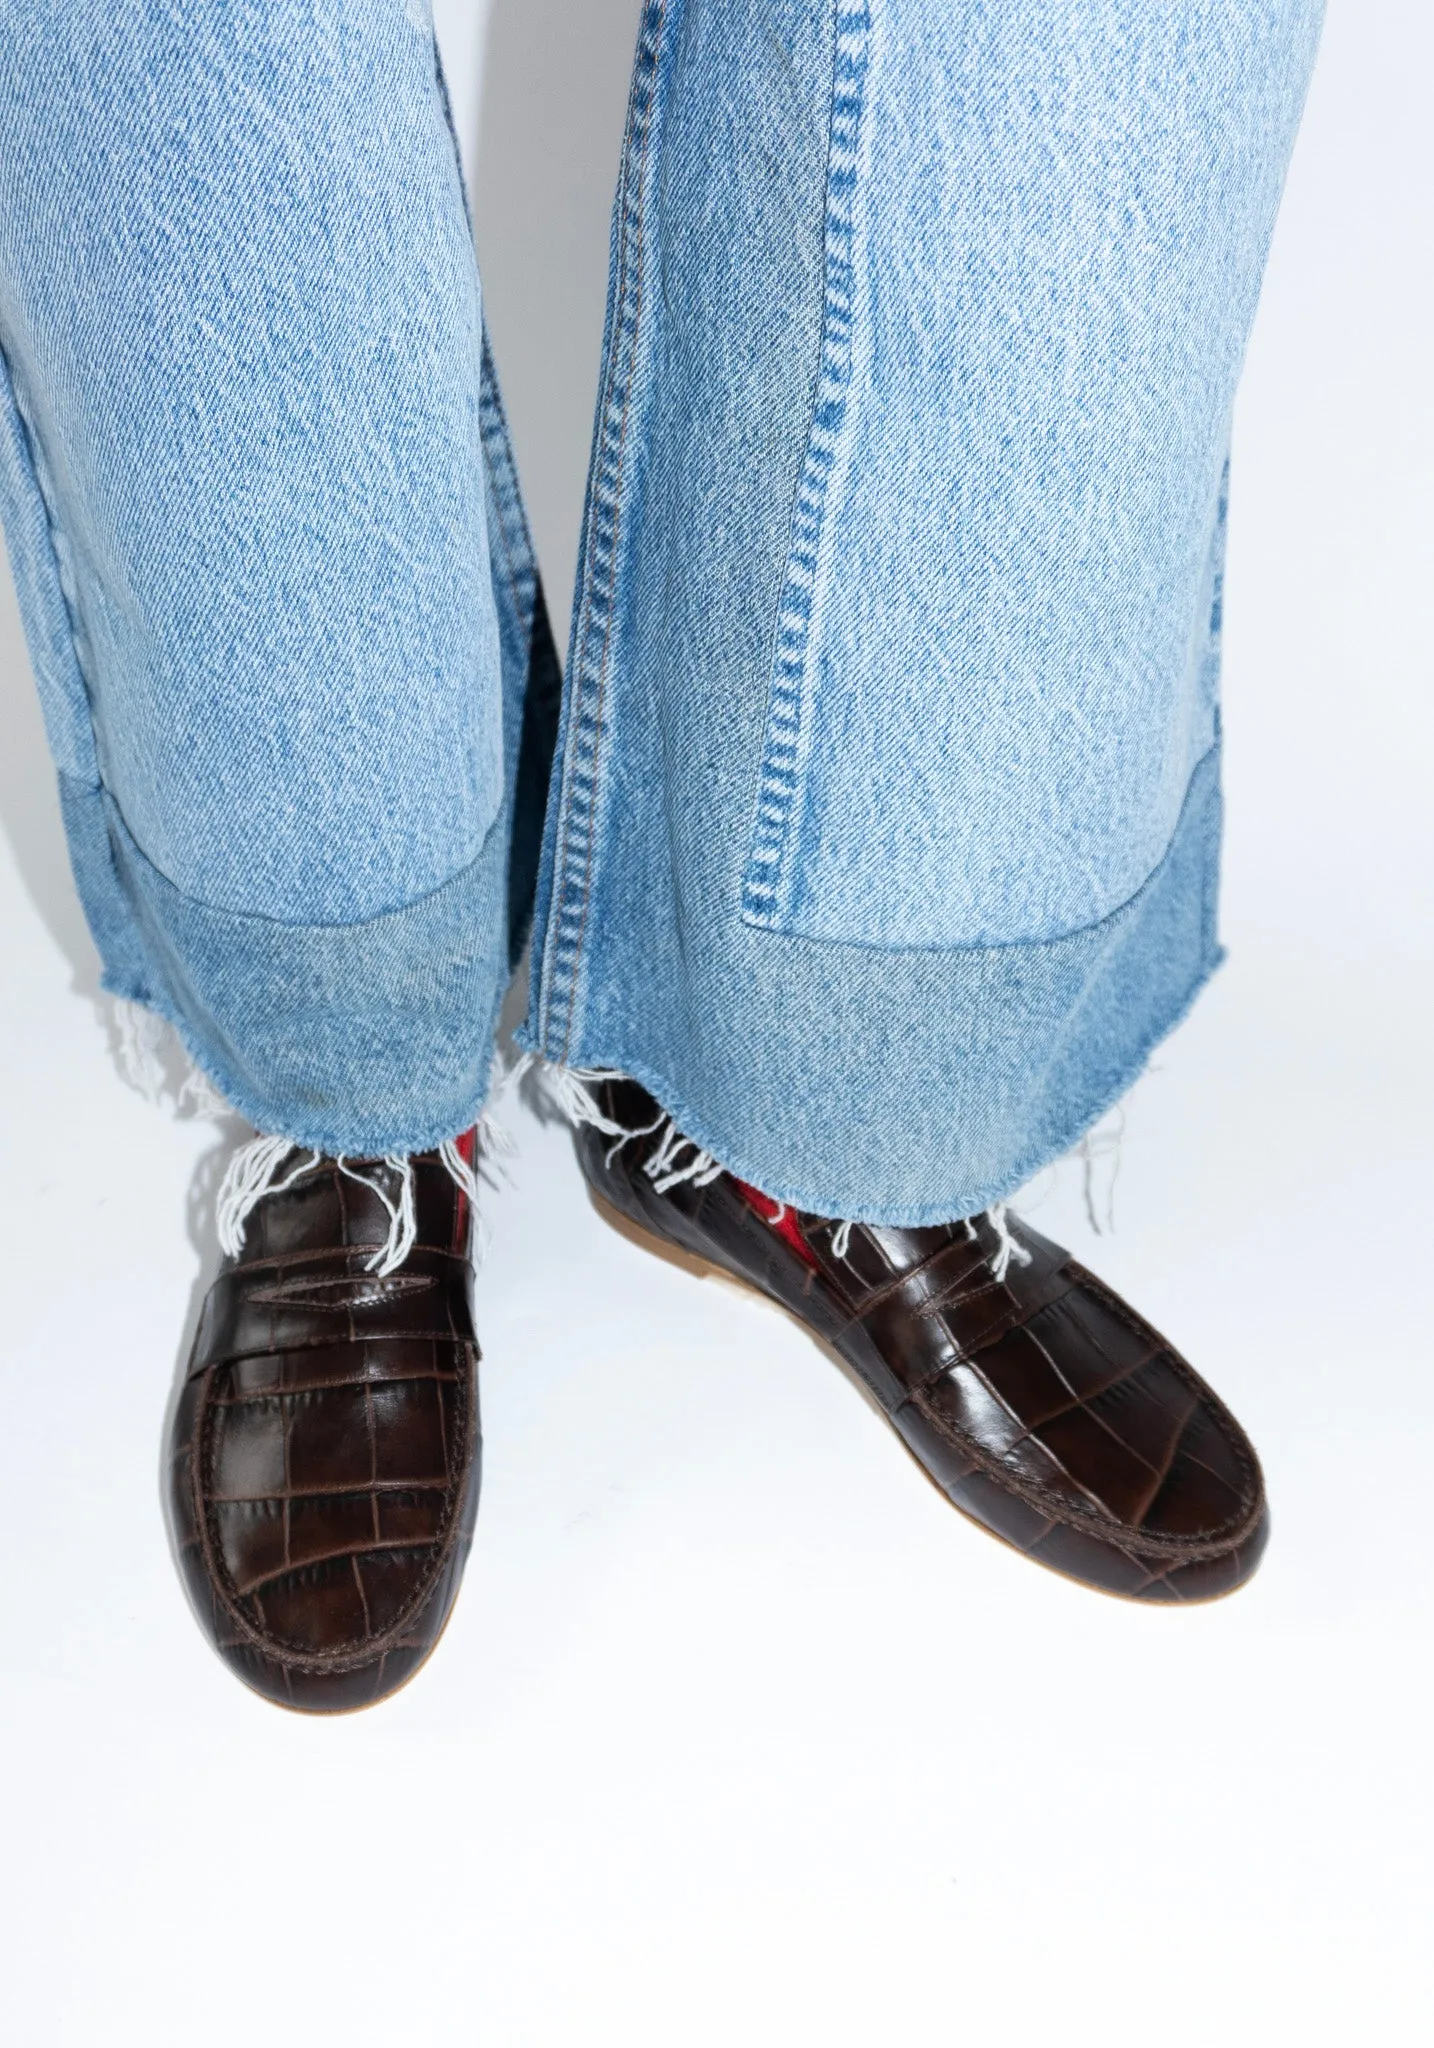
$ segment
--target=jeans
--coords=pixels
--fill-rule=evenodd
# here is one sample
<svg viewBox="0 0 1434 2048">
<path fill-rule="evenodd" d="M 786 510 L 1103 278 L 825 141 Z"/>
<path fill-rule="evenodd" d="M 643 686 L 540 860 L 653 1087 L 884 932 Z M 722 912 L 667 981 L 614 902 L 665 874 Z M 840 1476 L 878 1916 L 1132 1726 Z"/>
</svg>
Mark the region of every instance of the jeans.
<svg viewBox="0 0 1434 2048">
<path fill-rule="evenodd" d="M 559 1064 L 638 1077 L 701 1147 L 769 1195 L 823 1214 L 914 1225 L 973 1213 L 1065 1149 L 1123 1092 L 1217 964 L 1220 592 L 1231 406 L 1320 25 L 1314 0 L 647 0 L 613 222 L 607 327 L 567 681 L 560 681 L 490 351 L 446 97 L 424 0 L 3 0 L 0 36 L 0 505 L 83 900 L 111 990 L 167 1016 L 218 1089 L 261 1129 L 354 1156 L 426 1149 L 472 1122 L 486 1095 L 497 1007 L 532 930 L 527 1048 Z"/>
</svg>

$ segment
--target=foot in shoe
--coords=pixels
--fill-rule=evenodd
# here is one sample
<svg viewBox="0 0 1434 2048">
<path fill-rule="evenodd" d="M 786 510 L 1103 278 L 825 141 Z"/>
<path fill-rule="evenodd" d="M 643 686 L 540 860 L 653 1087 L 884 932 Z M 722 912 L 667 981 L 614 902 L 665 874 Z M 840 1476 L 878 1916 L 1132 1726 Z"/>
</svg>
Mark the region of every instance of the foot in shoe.
<svg viewBox="0 0 1434 2048">
<path fill-rule="evenodd" d="M 230 1668 L 256 1691 L 284 1706 L 324 1714 L 370 1705 L 396 1691 L 431 1653 L 453 1607 L 474 1529 L 479 1494 L 480 1436 L 469 1245 L 474 1133 L 412 1161 L 336 1162 L 259 1139 L 231 1167 L 220 1214 L 232 1251 L 208 1295 L 171 1432 L 170 1509 L 181 1567 L 201 1627 Z"/>
<path fill-rule="evenodd" d="M 1253 1576 L 1268 1538 L 1268 1513 L 1259 1461 L 1242 1429 L 1216 1395 L 1154 1329 L 1068 1254 L 1001 1210 L 925 1229 L 850 1224 L 785 1208 L 711 1165 L 681 1178 L 681 1141 L 655 1101 L 633 1081 L 604 1079 L 592 1089 L 601 1121 L 575 1133 L 579 1162 L 600 1207 L 655 1249 L 676 1251 L 748 1284 L 790 1312 L 854 1372 L 917 1460 L 954 1506 L 1042 1565 L 1102 1591 L 1153 1602 L 1191 1603 L 1230 1593 Z"/>
</svg>

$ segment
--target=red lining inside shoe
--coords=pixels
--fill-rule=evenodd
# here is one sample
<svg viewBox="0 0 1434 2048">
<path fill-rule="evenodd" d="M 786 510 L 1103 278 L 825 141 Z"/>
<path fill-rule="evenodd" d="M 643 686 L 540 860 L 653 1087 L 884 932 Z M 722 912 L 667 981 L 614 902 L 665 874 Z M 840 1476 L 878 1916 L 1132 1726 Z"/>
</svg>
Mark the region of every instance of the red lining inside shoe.
<svg viewBox="0 0 1434 2048">
<path fill-rule="evenodd" d="M 808 1266 L 816 1267 L 815 1256 L 805 1239 L 792 1209 L 767 1197 L 754 1187 L 738 1180 L 735 1184 L 749 1205 L 789 1246 Z"/>
<path fill-rule="evenodd" d="M 467 1243 L 469 1201 L 465 1192 L 459 1188 L 454 1223 L 454 1246 L 461 1250 Z M 458 1154 L 470 1168 L 475 1167 L 477 1139 L 477 1129 L 476 1125 L 454 1139 L 454 1147 Z"/>
</svg>

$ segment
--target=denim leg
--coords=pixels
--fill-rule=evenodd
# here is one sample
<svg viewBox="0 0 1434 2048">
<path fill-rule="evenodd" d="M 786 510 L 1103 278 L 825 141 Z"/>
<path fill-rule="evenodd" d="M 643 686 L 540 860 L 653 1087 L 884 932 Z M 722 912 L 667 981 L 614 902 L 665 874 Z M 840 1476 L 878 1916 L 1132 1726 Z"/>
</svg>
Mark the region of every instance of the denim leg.
<svg viewBox="0 0 1434 2048">
<path fill-rule="evenodd" d="M 728 0 L 649 0 L 643 17 L 615 223 L 608 328 L 561 742 L 547 827 L 528 1043 L 554 1061 L 631 1073 L 723 1164 L 776 1197 L 824 1213 L 911 1225 L 967 1214 L 1004 1195 L 1077 1138 L 1128 1085 L 1217 964 L 1220 600 L 1231 406 L 1317 39 L 1320 0 Z"/>
<path fill-rule="evenodd" d="M 471 1121 L 486 1092 L 493 1018 L 527 924 L 557 677 L 484 326 L 461 181 L 427 10 L 399 0 L 275 0 L 196 10 L 149 0 L 19 0 L 7 10 L 0 107 L 0 507 L 61 787 L 77 877 L 112 990 L 167 1014 L 222 1091 L 262 1128 L 329 1151 L 396 1152 L 433 1144 Z"/>
</svg>

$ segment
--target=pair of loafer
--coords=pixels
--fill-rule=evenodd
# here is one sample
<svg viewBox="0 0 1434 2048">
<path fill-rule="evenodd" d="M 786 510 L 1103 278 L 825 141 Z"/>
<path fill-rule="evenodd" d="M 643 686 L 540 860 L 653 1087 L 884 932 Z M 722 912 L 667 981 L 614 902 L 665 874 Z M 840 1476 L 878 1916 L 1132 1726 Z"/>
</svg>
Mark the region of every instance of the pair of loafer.
<svg viewBox="0 0 1434 2048">
<path fill-rule="evenodd" d="M 393 1163 L 314 1160 L 259 1200 L 207 1299 L 172 1428 L 170 1503 L 176 1545 L 194 1610 L 213 1645 L 246 1684 L 285 1707 L 328 1713 L 372 1705 L 404 1684 L 433 1650 L 455 1602 L 476 1519 L 482 1457 L 469 1242 L 472 1136 L 405 1166 L 408 1230 L 395 1260 Z M 998 1212 L 928 1229 L 849 1224 L 784 1208 L 717 1169 L 674 1181 L 663 1169 L 677 1134 L 637 1083 L 611 1079 L 595 1085 L 597 1124 L 577 1130 L 577 1156 L 599 1210 L 625 1235 L 692 1270 L 736 1279 L 790 1312 L 857 1381 L 951 1504 L 1035 1561 L 1088 1586 L 1143 1602 L 1190 1603 L 1230 1593 L 1254 1574 L 1268 1536 L 1268 1515 L 1258 1459 L 1244 1432 L 1210 1388 L 1150 1325 L 1062 1249 Z"/>
</svg>

